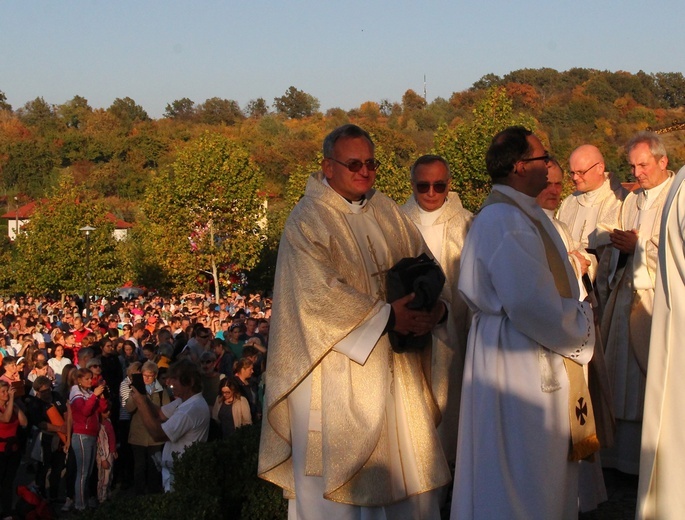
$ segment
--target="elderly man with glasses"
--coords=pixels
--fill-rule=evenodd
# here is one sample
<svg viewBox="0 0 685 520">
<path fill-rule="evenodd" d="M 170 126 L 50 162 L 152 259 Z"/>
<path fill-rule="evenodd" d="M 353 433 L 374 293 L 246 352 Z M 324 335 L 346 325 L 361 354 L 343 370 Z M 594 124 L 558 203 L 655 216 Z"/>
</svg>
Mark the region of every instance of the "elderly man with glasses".
<svg viewBox="0 0 685 520">
<path fill-rule="evenodd" d="M 468 308 L 456 289 L 459 274 L 461 250 L 473 215 L 462 206 L 458 193 L 450 191 L 451 172 L 446 159 L 436 155 L 425 155 L 418 158 L 411 168 L 411 182 L 413 193 L 401 209 L 414 223 L 422 235 L 434 258 L 442 267 L 446 277 L 444 289 L 445 300 L 450 302 L 449 317 L 445 327 L 435 328 L 431 356 L 431 387 L 442 416 L 438 430 L 447 460 L 453 464 L 456 456 L 456 433 L 458 423 L 463 367 L 468 327 Z"/>
<path fill-rule="evenodd" d="M 276 270 L 273 313 L 270 334 L 266 392 L 259 465 L 260 476 L 284 488 L 289 498 L 289 519 L 344 519 L 375 518 L 440 519 L 437 491 L 451 479 L 435 427 L 440 418 L 418 352 L 393 352 L 387 332 L 393 330 L 403 334 L 428 334 L 446 313 L 441 301 L 429 311 L 409 310 L 412 294 L 388 304 L 386 295 L 385 272 L 404 257 L 415 257 L 426 250 L 419 232 L 392 200 L 372 188 L 380 163 L 375 159 L 373 143 L 368 133 L 355 125 L 345 125 L 332 131 L 324 140 L 322 170 L 309 177 L 305 193 L 288 218 L 280 244 Z"/>
</svg>

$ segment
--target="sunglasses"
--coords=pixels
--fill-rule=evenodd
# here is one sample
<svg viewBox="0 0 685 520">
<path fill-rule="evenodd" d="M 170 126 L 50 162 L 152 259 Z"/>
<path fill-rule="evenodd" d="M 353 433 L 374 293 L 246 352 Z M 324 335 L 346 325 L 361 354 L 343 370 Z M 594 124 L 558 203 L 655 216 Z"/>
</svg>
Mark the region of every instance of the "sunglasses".
<svg viewBox="0 0 685 520">
<path fill-rule="evenodd" d="M 368 171 L 373 172 L 377 170 L 380 166 L 380 162 L 375 159 L 369 159 L 365 161 L 361 161 L 356 159 L 351 160 L 346 163 L 344 163 L 333 158 L 328 158 L 331 160 L 345 167 L 349 170 L 354 173 L 359 172 L 365 165 Z"/>
<path fill-rule="evenodd" d="M 428 193 L 431 187 L 431 185 L 436 193 L 441 194 L 445 192 L 447 188 L 447 182 L 441 182 L 429 183 L 431 182 L 415 182 L 414 184 L 418 192 L 422 194 Z"/>
</svg>

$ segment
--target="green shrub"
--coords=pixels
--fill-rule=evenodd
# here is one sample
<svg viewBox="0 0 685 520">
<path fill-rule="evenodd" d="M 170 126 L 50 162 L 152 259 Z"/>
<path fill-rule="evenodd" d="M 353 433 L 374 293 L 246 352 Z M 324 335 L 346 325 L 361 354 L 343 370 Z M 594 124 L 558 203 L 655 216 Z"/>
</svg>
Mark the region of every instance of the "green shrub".
<svg viewBox="0 0 685 520">
<path fill-rule="evenodd" d="M 257 465 L 260 434 L 260 425 L 239 428 L 229 440 L 206 443 L 197 443 L 190 447 L 174 463 L 175 473 L 174 492 L 161 495 L 148 495 L 141 497 L 115 499 L 96 510 L 74 517 L 92 520 L 130 519 L 141 520 L 208 520 L 213 519 L 278 520 L 287 518 L 287 503 L 283 498 L 281 489 L 257 477 Z"/>
</svg>

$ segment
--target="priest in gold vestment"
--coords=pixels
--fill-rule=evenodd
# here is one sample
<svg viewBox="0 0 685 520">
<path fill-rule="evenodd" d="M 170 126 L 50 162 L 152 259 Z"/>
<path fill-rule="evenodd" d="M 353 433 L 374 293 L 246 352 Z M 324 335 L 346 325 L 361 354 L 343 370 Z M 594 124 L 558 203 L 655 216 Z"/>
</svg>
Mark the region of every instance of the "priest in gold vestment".
<svg viewBox="0 0 685 520">
<path fill-rule="evenodd" d="M 473 215 L 462 206 L 458 193 L 450 191 L 450 169 L 444 158 L 434 155 L 425 155 L 417 159 L 411 169 L 412 195 L 401 209 L 416 225 L 437 262 L 442 266 L 446 277 L 444 292 L 446 299 L 451 302 L 449 316 L 445 327 L 438 327 L 434 330 L 432 349 L 430 359 L 423 362 L 429 363 L 431 387 L 442 417 L 438 430 L 447 461 L 454 463 L 456 456 L 456 451 L 460 398 L 470 314 L 467 305 L 458 293 L 458 285 L 461 251 Z"/>
<path fill-rule="evenodd" d="M 378 164 L 369 134 L 352 124 L 335 129 L 325 140 L 322 170 L 309 178 L 304 196 L 289 216 L 280 243 L 276 274 L 258 475 L 281 486 L 289 500 L 289 519 L 371 519 L 394 518 L 439 519 L 436 490 L 451 480 L 436 429 L 440 416 L 421 365 L 420 353 L 394 353 L 385 332 L 392 329 L 403 334 L 426 334 L 444 317 L 445 305 L 440 301 L 431 312 L 411 311 L 407 306 L 412 294 L 389 305 L 385 299 L 385 272 L 399 260 L 426 251 L 419 233 L 393 201 L 372 189 Z"/>
</svg>

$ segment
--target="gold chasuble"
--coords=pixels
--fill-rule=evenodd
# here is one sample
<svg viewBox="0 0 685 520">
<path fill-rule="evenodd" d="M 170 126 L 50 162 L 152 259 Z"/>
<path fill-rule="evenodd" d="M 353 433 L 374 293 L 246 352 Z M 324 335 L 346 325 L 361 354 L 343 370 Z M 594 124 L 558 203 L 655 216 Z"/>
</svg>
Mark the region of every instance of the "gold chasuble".
<svg viewBox="0 0 685 520">
<path fill-rule="evenodd" d="M 317 172 L 309 178 L 304 196 L 289 216 L 280 243 L 276 273 L 266 383 L 265 410 L 259 456 L 259 476 L 283 488 L 287 497 L 292 498 L 295 492 L 292 452 L 293 440 L 288 398 L 304 382 L 311 383 L 311 399 L 306 451 L 306 474 L 323 477 L 324 499 L 362 506 L 383 506 L 443 486 L 451 480 L 436 431 L 439 415 L 417 353 L 394 354 L 385 333 L 381 336 L 362 365 L 333 348 L 385 309 L 387 304 L 380 296 L 375 279 L 385 280 L 385 272 L 369 272 L 364 258 L 375 254 L 373 244 L 354 235 L 348 221 L 352 212 L 347 202 L 322 182 L 322 172 Z M 361 211 L 371 213 L 385 240 L 383 245 L 384 270 L 403 258 L 416 256 L 426 250 L 420 234 L 392 200 L 380 193 L 371 190 Z M 397 468 L 406 472 L 405 456 L 415 466 L 398 478 L 412 482 L 399 496 Z M 396 403 L 397 423 L 387 404 L 390 400 Z M 401 456 L 396 461 L 397 445 L 393 445 L 399 435 Z M 406 430 L 405 434 L 394 434 L 397 427 Z"/>
</svg>

